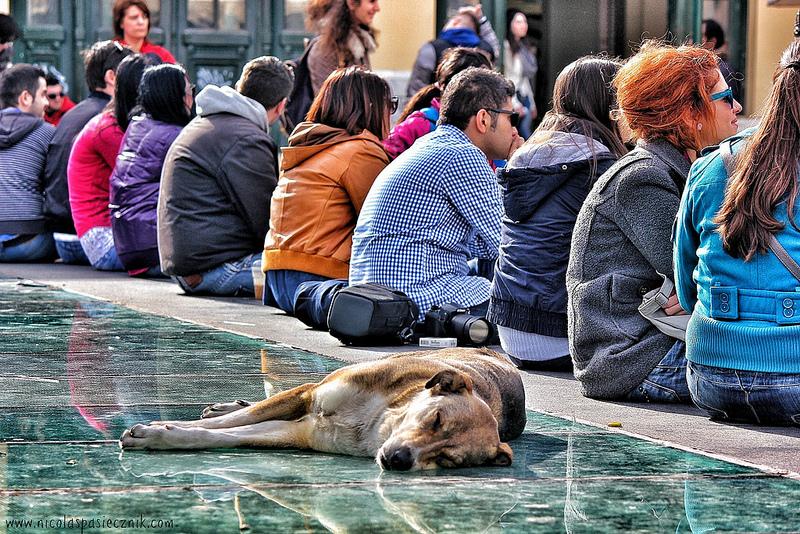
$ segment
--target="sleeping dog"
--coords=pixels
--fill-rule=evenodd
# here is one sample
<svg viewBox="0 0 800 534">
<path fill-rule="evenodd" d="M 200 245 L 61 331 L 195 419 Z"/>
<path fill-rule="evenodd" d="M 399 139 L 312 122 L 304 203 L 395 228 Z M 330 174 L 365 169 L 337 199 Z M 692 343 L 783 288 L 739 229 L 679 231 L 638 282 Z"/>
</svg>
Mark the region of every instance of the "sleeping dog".
<svg viewBox="0 0 800 534">
<path fill-rule="evenodd" d="M 489 465 L 510 465 L 514 453 L 505 441 L 519 437 L 526 423 L 523 386 L 517 370 L 504 356 L 487 349 L 445 349 L 436 351 L 403 353 L 379 360 L 351 365 L 335 371 L 318 383 L 309 383 L 280 393 L 252 405 L 243 401 L 209 406 L 197 421 L 164 421 L 135 425 L 123 433 L 119 443 L 123 449 L 197 449 L 231 447 L 297 448 L 349 455 L 374 457 L 383 469 L 402 470 Z"/>
</svg>

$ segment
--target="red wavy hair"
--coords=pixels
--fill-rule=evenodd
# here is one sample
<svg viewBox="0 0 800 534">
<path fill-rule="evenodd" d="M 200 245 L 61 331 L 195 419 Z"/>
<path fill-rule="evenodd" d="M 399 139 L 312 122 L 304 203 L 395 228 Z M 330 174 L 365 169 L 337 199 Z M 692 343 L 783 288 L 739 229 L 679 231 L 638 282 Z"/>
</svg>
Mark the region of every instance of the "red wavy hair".
<svg viewBox="0 0 800 534">
<path fill-rule="evenodd" d="M 676 47 L 658 41 L 650 40 L 643 43 L 641 49 L 618 72 L 613 83 L 617 90 L 618 103 L 630 127 L 639 138 L 648 139 L 662 138 L 681 149 L 701 150 L 702 146 L 697 123 L 702 123 L 704 128 L 714 128 L 714 110 L 710 96 L 712 89 L 719 79 L 717 55 L 698 46 L 685 45 Z"/>
</svg>

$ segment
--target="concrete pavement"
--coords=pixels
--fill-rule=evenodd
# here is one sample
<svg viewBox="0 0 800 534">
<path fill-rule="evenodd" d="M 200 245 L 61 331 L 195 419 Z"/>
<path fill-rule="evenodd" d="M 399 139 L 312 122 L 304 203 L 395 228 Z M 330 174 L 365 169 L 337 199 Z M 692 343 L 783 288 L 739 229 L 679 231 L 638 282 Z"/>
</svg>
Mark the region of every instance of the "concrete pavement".
<svg viewBox="0 0 800 534">
<path fill-rule="evenodd" d="M 523 380 L 526 390 L 526 405 L 530 409 L 605 428 L 613 421 L 623 425 L 610 431 L 626 433 L 675 447 L 693 450 L 740 463 L 757 465 L 767 470 L 800 478 L 800 428 L 759 427 L 746 425 L 729 425 L 711 422 L 696 408 L 687 406 L 647 405 L 597 401 L 582 396 L 577 382 L 570 374 L 523 372 Z M 289 345 L 349 362 L 361 361 L 401 350 L 418 350 L 418 347 L 366 348 L 345 347 L 327 333 L 310 330 L 297 320 L 274 308 L 265 307 L 253 300 L 185 296 L 172 281 L 129 278 L 125 273 L 102 273 L 84 267 L 50 264 L 0 264 L 0 277 L 28 279 L 69 291 L 87 295 L 144 312 L 161 315 Z"/>
</svg>

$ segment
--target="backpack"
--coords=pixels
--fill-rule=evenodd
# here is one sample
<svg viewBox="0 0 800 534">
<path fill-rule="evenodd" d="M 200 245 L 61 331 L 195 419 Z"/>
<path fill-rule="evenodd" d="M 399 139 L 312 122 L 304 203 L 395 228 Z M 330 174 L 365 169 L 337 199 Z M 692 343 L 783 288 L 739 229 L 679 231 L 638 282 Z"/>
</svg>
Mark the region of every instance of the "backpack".
<svg viewBox="0 0 800 534">
<path fill-rule="evenodd" d="M 347 287 L 337 292 L 333 299 L 328 316 L 328 326 L 331 334 L 346 344 L 371 345 L 400 345 L 412 339 L 414 335 L 414 326 L 419 314 L 417 305 L 404 293 L 380 284 L 366 283 Z"/>
<path fill-rule="evenodd" d="M 312 85 L 310 72 L 308 66 L 308 58 L 310 51 L 320 37 L 315 37 L 308 44 L 300 58 L 288 62 L 293 66 L 294 74 L 294 84 L 287 103 L 283 116 L 283 124 L 288 134 L 290 134 L 298 124 L 304 120 L 314 98 L 314 94 Z"/>
</svg>

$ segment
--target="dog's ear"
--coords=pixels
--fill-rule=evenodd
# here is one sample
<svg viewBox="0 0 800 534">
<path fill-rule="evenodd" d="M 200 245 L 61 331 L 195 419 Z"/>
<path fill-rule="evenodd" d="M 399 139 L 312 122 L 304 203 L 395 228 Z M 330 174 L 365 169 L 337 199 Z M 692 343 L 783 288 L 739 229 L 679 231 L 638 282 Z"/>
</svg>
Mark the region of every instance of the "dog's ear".
<svg viewBox="0 0 800 534">
<path fill-rule="evenodd" d="M 461 393 L 465 391 L 470 394 L 473 389 L 473 381 L 469 376 L 454 370 L 443 370 L 438 373 L 429 380 L 424 387 L 427 389 L 432 389 L 432 395 L 442 395 L 450 393 Z"/>
<path fill-rule="evenodd" d="M 513 452 L 511 448 L 508 444 L 501 442 L 498 447 L 497 452 L 494 458 L 490 459 L 487 463 L 489 465 L 506 467 L 511 465 L 513 458 Z"/>
</svg>

